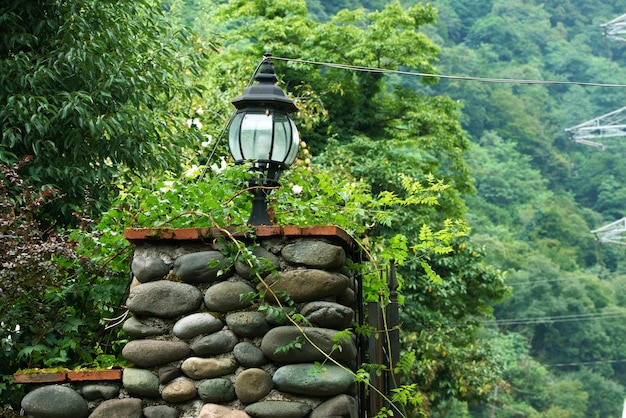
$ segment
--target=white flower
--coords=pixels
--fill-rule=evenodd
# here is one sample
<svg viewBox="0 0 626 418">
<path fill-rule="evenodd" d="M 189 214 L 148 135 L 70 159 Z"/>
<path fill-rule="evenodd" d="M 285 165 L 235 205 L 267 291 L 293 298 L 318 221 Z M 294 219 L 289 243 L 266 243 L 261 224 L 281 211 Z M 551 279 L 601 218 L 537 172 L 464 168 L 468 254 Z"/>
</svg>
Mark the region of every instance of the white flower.
<svg viewBox="0 0 626 418">
<path fill-rule="evenodd" d="M 191 128 L 192 125 L 197 127 L 198 129 L 202 129 L 203 125 L 202 124 L 198 118 L 193 118 L 195 119 L 187 119 L 186 122 L 186 126 L 187 124 L 188 128 Z"/>
<path fill-rule="evenodd" d="M 198 115 L 202 115 L 204 112 L 203 108 L 201 107 L 199 107 L 196 111 L 196 112 Z"/>
<path fill-rule="evenodd" d="M 201 173 L 202 170 L 201 169 L 199 166 L 194 164 L 189 168 L 186 171 L 184 175 L 191 178 L 198 177 Z"/>
<path fill-rule="evenodd" d="M 162 193 L 164 193 L 168 192 L 171 188 L 171 186 L 175 183 L 172 181 L 165 181 L 163 182 L 164 186 L 159 189 Z"/>
<path fill-rule="evenodd" d="M 301 193 L 303 191 L 303 187 L 299 185 L 293 185 L 292 188 L 292 192 L 297 195 Z"/>
<path fill-rule="evenodd" d="M 203 141 L 201 144 L 202 147 L 207 147 L 211 144 L 213 139 L 211 135 L 207 134 L 205 134 L 206 141 Z"/>
<path fill-rule="evenodd" d="M 211 167 L 211 168 L 215 173 L 219 173 L 223 171 L 227 167 L 227 163 L 225 159 L 222 157 L 220 161 L 220 165 L 218 167 L 217 163 L 212 164 Z"/>
</svg>

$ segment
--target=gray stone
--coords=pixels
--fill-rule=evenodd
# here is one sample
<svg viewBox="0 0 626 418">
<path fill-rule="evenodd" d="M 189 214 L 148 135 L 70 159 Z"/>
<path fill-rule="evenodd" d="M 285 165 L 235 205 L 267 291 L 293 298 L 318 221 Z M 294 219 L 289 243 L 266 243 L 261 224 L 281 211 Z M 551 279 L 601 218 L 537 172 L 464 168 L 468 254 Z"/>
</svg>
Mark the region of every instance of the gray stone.
<svg viewBox="0 0 626 418">
<path fill-rule="evenodd" d="M 342 330 L 350 327 L 354 319 L 354 311 L 350 308 L 337 303 L 320 301 L 316 301 L 307 304 L 302 308 L 300 313 L 313 324 L 321 327 Z"/>
<path fill-rule="evenodd" d="M 190 378 L 198 380 L 202 379 L 222 377 L 226 375 L 231 374 L 237 369 L 238 365 L 234 358 L 225 357 L 219 358 L 210 358 L 190 357 L 182 363 L 181 368 L 184 374 Z"/>
<path fill-rule="evenodd" d="M 118 418 L 142 418 L 143 414 L 142 409 L 143 409 L 142 400 L 135 398 L 126 398 L 122 399 L 113 399 L 102 402 L 89 416 L 91 418 L 109 418 L 113 417 Z"/>
<path fill-rule="evenodd" d="M 237 377 L 235 383 L 235 391 L 238 399 L 243 403 L 247 404 L 256 402 L 267 396 L 273 387 L 272 377 L 264 370 L 256 368 L 243 370 Z"/>
<path fill-rule="evenodd" d="M 224 353 L 232 351 L 232 350 L 238 342 L 237 336 L 232 332 L 228 330 L 217 332 L 201 338 L 194 342 L 191 346 L 193 353 L 197 356 L 210 356 Z"/>
<path fill-rule="evenodd" d="M 254 262 L 255 270 L 261 277 L 265 277 L 269 273 L 278 269 L 280 264 L 280 259 L 274 254 L 262 247 L 255 247 L 252 251 L 252 253 L 255 257 Z M 238 275 L 246 279 L 250 279 L 257 276 L 255 275 L 251 275 L 251 269 L 250 265 L 247 261 L 237 260 L 235 264 L 235 269 Z"/>
<path fill-rule="evenodd" d="M 265 299 L 271 302 L 275 300 L 274 294 L 280 295 L 283 292 L 289 295 L 290 299 L 295 302 L 308 302 L 323 299 L 330 297 L 336 297 L 344 293 L 350 284 L 350 280 L 347 276 L 337 273 L 314 269 L 297 269 L 271 274 L 265 279 L 265 283 L 258 283 L 257 290 L 262 291 L 266 291 Z M 270 292 L 265 285 L 270 286 Z M 279 296 L 284 301 L 284 297 Z"/>
<path fill-rule="evenodd" d="M 182 372 L 179 367 L 171 366 L 167 366 L 159 368 L 158 373 L 159 382 L 162 384 L 165 384 L 178 377 L 182 376 Z"/>
<path fill-rule="evenodd" d="M 142 283 L 163 279 L 169 272 L 170 268 L 161 258 L 153 256 L 144 257 L 136 255 L 131 262 L 131 269 L 135 277 Z"/>
<path fill-rule="evenodd" d="M 145 369 L 129 368 L 125 368 L 123 372 L 122 382 L 124 387 L 129 394 L 137 396 L 152 398 L 159 398 L 159 381 L 157 376 L 150 371 Z"/>
<path fill-rule="evenodd" d="M 356 399 L 354 397 L 343 394 L 334 397 L 317 406 L 311 413 L 310 418 L 326 418 L 330 417 L 347 418 L 358 418 L 358 407 Z"/>
<path fill-rule="evenodd" d="M 291 364 L 280 367 L 274 374 L 273 380 L 279 390 L 284 392 L 316 396 L 332 396 L 344 393 L 348 389 L 353 385 L 354 379 L 351 372 L 336 365 L 331 364 L 320 367 L 313 364 Z"/>
<path fill-rule="evenodd" d="M 246 412 L 239 410 L 215 404 L 205 404 L 202 408 L 197 418 L 251 418 Z"/>
<path fill-rule="evenodd" d="M 175 379 L 163 387 L 161 394 L 162 399 L 167 402 L 176 403 L 184 402 L 194 398 L 197 396 L 197 392 L 194 381 L 191 380 L 185 377 L 180 377 Z"/>
<path fill-rule="evenodd" d="M 156 405 L 152 406 L 144 407 L 143 413 L 145 418 L 179 418 L 180 414 L 178 410 L 170 406 L 166 405 Z"/>
<path fill-rule="evenodd" d="M 226 323 L 231 331 L 240 336 L 250 338 L 262 336 L 269 330 L 269 325 L 264 315 L 259 312 L 234 312 L 226 316 Z"/>
<path fill-rule="evenodd" d="M 84 418 L 88 416 L 89 412 L 87 402 L 74 390 L 70 388 L 58 385 L 51 385 L 37 388 L 30 392 L 22 399 L 21 406 L 26 414 L 38 418 L 65 418 L 69 417 L 78 418 Z"/>
<path fill-rule="evenodd" d="M 226 403 L 236 399 L 236 394 L 234 385 L 229 379 L 223 378 L 216 378 L 214 379 L 208 379 L 201 382 L 198 386 L 198 395 L 204 402 L 219 403 Z"/>
<path fill-rule="evenodd" d="M 184 340 L 188 340 L 202 334 L 209 334 L 218 331 L 223 328 L 223 322 L 209 313 L 196 313 L 184 317 L 177 321 L 173 328 L 173 334 L 179 338 Z"/>
<path fill-rule="evenodd" d="M 241 299 L 241 295 L 249 293 L 257 293 L 251 286 L 243 282 L 232 282 L 228 281 L 218 283 L 210 287 L 206 292 L 204 298 L 204 303 L 209 310 L 219 312 L 226 312 L 239 310 L 251 306 L 252 301 L 247 299 L 243 300 Z"/>
<path fill-rule="evenodd" d="M 321 328 L 303 327 L 302 329 L 308 337 L 323 353 L 307 341 L 303 338 L 299 329 L 293 326 L 282 326 L 271 329 L 263 338 L 261 344 L 261 349 L 264 355 L 269 359 L 279 363 L 309 363 L 326 360 L 324 353 L 328 354 L 334 359 L 344 363 L 351 367 L 355 366 L 356 360 L 356 345 L 353 338 L 346 339 L 339 341 L 333 341 L 333 337 L 339 332 L 337 330 Z M 282 350 L 282 348 L 292 345 L 296 341 L 300 341 L 300 348 L 293 347 L 288 350 Z M 335 345 L 340 345 L 342 349 L 337 349 Z"/>
<path fill-rule="evenodd" d="M 314 268 L 327 269 L 336 269 L 344 266 L 346 261 L 346 256 L 345 251 L 342 247 L 330 244 L 323 241 L 306 239 L 308 240 L 299 240 L 293 243 L 287 245 L 282 249 L 281 254 L 289 263 L 304 265 Z"/>
<path fill-rule="evenodd" d="M 240 342 L 234 347 L 233 352 L 236 359 L 241 366 L 248 368 L 259 367 L 268 363 L 268 359 L 264 356 L 262 351 L 254 345 L 248 342 Z"/>
<path fill-rule="evenodd" d="M 336 298 L 336 302 L 345 306 L 355 306 L 356 300 L 356 295 L 353 289 L 349 288 L 347 288 L 343 293 Z"/>
<path fill-rule="evenodd" d="M 200 283 L 213 282 L 218 280 L 224 280 L 232 275 L 232 269 L 230 263 L 223 254 L 218 251 L 203 251 L 183 255 L 177 258 L 174 264 L 174 273 L 183 281 L 189 283 Z"/>
<path fill-rule="evenodd" d="M 245 408 L 245 412 L 256 418 L 304 418 L 312 409 L 306 404 L 298 402 L 282 401 L 262 401 L 249 405 Z"/>
<path fill-rule="evenodd" d="M 199 289 L 194 286 L 183 283 L 178 283 L 166 280 L 159 281 L 146 283 L 132 288 L 126 302 L 128 309 L 133 313 L 140 316 L 154 316 L 162 318 L 172 318 L 195 311 L 202 305 L 202 295 Z"/>
<path fill-rule="evenodd" d="M 169 330 L 168 325 L 162 320 L 154 317 L 140 318 L 133 316 L 124 322 L 123 326 L 123 330 L 130 338 L 137 339 L 166 334 Z"/>
<path fill-rule="evenodd" d="M 109 384 L 105 383 L 89 383 L 84 385 L 77 390 L 86 400 L 107 399 L 114 398 L 118 394 L 120 389 L 119 385 L 112 383 Z"/>
<path fill-rule="evenodd" d="M 183 359 L 190 353 L 190 349 L 187 343 L 176 341 L 148 340 L 135 340 L 128 343 L 122 350 L 122 354 L 125 359 L 140 367 L 152 367 Z"/>
</svg>

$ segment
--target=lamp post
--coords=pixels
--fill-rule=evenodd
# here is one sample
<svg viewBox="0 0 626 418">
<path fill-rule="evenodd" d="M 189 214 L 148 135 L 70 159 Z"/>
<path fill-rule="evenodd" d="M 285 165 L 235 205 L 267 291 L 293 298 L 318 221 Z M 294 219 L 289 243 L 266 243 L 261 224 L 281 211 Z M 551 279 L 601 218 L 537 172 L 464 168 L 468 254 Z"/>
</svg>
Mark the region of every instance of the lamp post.
<svg viewBox="0 0 626 418">
<path fill-rule="evenodd" d="M 293 163 L 297 155 L 300 140 L 297 129 L 289 114 L 299 110 L 281 88 L 275 85 L 277 79 L 271 61 L 271 54 L 266 53 L 255 79 L 258 83 L 247 87 L 241 96 L 231 101 L 237 110 L 228 128 L 229 148 L 236 164 L 251 161 L 256 175 L 250 181 L 254 195 L 251 214 L 248 223 L 252 225 L 271 225 L 267 210 L 267 196 L 272 190 L 280 185 L 278 181 L 281 173 Z"/>
</svg>

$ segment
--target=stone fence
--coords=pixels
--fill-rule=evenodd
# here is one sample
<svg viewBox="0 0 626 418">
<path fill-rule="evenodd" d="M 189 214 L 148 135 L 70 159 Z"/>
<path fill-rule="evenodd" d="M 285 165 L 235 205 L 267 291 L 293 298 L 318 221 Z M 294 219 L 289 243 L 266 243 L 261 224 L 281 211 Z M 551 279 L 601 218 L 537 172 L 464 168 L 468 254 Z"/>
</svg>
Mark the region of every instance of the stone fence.
<svg viewBox="0 0 626 418">
<path fill-rule="evenodd" d="M 361 364 L 362 347 L 351 331 L 362 320 L 360 282 L 352 267 L 360 255 L 348 234 L 336 227 L 256 227 L 252 236 L 235 235 L 212 229 L 127 230 L 125 236 L 136 247 L 131 267 L 133 279 L 126 305 L 132 315 L 122 325 L 130 340 L 121 351 L 132 366 L 124 369 L 120 381 L 60 383 L 34 387 L 21 402 L 25 413 L 35 418 L 70 416 L 78 418 L 139 417 L 154 418 L 217 417 L 302 418 L 341 417 L 352 418 L 363 416 L 362 394 L 351 373 Z"/>
</svg>

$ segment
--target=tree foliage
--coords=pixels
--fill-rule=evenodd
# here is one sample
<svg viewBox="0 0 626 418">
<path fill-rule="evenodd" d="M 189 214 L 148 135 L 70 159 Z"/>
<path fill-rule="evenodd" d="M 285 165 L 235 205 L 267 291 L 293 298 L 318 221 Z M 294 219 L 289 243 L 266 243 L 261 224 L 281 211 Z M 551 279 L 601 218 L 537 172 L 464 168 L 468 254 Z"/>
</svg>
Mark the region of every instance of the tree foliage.
<svg viewBox="0 0 626 418">
<path fill-rule="evenodd" d="M 473 242 L 488 248 L 487 260 L 507 272 L 507 283 L 512 286 L 512 296 L 494 307 L 499 331 L 507 336 L 521 336 L 526 343 L 525 355 L 533 357 L 534 367 L 544 367 L 544 383 L 523 387 L 520 375 L 504 372 L 502 384 L 486 405 L 470 407 L 471 416 L 619 416 L 621 401 L 591 406 L 599 398 L 583 376 L 623 395 L 621 338 L 616 328 L 623 313 L 619 303 L 623 247 L 597 244 L 590 230 L 625 216 L 620 181 L 623 181 L 623 138 L 601 138 L 605 151 L 571 142 L 565 129 L 624 106 L 620 88 L 595 88 L 577 85 L 525 84 L 521 82 L 493 83 L 452 79 L 427 87 L 434 92 L 449 94 L 463 104 L 461 122 L 472 142 L 467 162 L 476 181 L 477 195 L 466 197 L 469 224 L 473 227 Z M 443 46 L 440 67 L 443 73 L 513 80 L 548 80 L 607 83 L 624 78 L 623 43 L 603 38 L 601 25 L 624 13 L 617 3 L 594 4 L 584 0 L 556 2 L 486 0 L 472 3 L 454 0 L 440 0 L 433 3 L 441 12 L 437 24 L 429 30 Z M 577 411 L 569 407 L 578 403 Z"/>
<path fill-rule="evenodd" d="M 69 223 L 74 210 L 90 207 L 96 212 L 104 208 L 117 176 L 127 167 L 126 176 L 143 175 L 156 169 L 175 168 L 184 147 L 199 141 L 193 132 L 184 129 L 185 106 L 198 91 L 196 86 L 206 51 L 186 30 L 173 28 L 159 11 L 158 3 L 150 1 L 127 2 L 82 0 L 45 2 L 9 1 L 0 6 L 0 26 L 2 35 L 0 43 L 0 128 L 0 161 L 10 165 L 29 155 L 34 160 L 22 173 L 25 180 L 37 187 L 51 185 L 62 193 L 46 210 L 49 222 Z"/>
<path fill-rule="evenodd" d="M 364 247 L 384 260 L 394 257 L 401 265 L 406 383 L 413 384 L 422 402 L 415 415 L 427 409 L 432 416 L 514 417 L 618 416 L 624 391 L 623 274 L 624 249 L 598 245 L 588 231 L 623 215 L 623 143 L 607 139 L 607 152 L 572 143 L 563 129 L 623 106 L 622 89 L 559 84 L 488 83 L 451 78 L 441 80 L 354 70 L 363 67 L 500 78 L 621 83 L 625 75 L 624 45 L 603 40 L 600 25 L 624 12 L 616 2 L 569 1 L 438 0 L 431 5 L 391 2 L 251 1 L 173 0 L 161 5 L 180 22 L 196 26 L 202 39 L 180 32 L 177 39 L 152 2 L 118 3 L 85 1 L 48 3 L 37 9 L 28 2 L 13 1 L 1 7 L 3 74 L 2 145 L 0 155 L 8 168 L 30 154 L 34 162 L 19 169 L 36 203 L 41 193 L 59 197 L 43 185 L 52 184 L 74 202 L 54 197 L 47 207 L 65 205 L 65 215 L 91 198 L 82 191 L 87 183 L 95 204 L 105 206 L 106 186 L 116 183 L 118 173 L 158 172 L 156 177 L 121 186 L 117 204 L 81 244 L 84 252 L 108 258 L 121 248 L 119 231 L 129 224 L 187 226 L 210 218 L 243 224 L 249 207 L 244 170 L 229 165 L 221 135 L 232 108 L 228 101 L 241 93 L 263 53 L 270 50 L 282 86 L 300 107 L 297 123 L 306 142 L 296 166 L 282 178 L 283 188 L 273 192 L 275 217 L 285 223 L 339 223 L 363 240 Z M 202 98 L 193 95 L 188 83 L 208 47 L 220 51 L 207 57 L 211 71 L 196 78 L 208 87 Z M 63 261 L 70 268 L 45 273 L 64 289 L 69 288 L 83 264 Z M 38 296 L 56 308 L 55 293 L 48 286 Z M 23 194 L 14 187 L 5 200 L 12 209 Z M 73 251 L 60 237 L 44 231 L 54 245 Z M 384 281 L 368 280 L 368 291 L 384 291 Z M 196 151 L 181 151 L 190 140 L 203 145 Z M 465 223 L 449 221 L 465 216 L 473 230 L 469 240 Z M 50 362 L 59 354 L 48 350 L 37 359 Z M 203 163 L 211 166 L 199 182 L 197 177 Z M 496 305 L 508 288 L 513 296 Z M 47 260 L 56 258 L 31 244 Z M 6 326 L 3 342 L 16 327 Z M 195 198 L 211 193 L 216 199 Z"/>
<path fill-rule="evenodd" d="M 325 68 L 295 61 L 280 64 L 281 80 L 302 108 L 302 136 L 311 145 L 303 148 L 300 166 L 282 180 L 300 187 L 300 203 L 287 188 L 276 194 L 275 214 L 285 222 L 304 224 L 311 222 L 340 224 L 362 239 L 366 248 L 383 259 L 396 258 L 404 272 L 403 286 L 417 299 L 423 299 L 430 309 L 407 309 L 408 336 L 434 315 L 434 327 L 422 334 L 424 343 L 430 339 L 454 355 L 441 362 L 434 350 L 407 346 L 410 357 L 406 377 L 420 398 L 428 399 L 431 406 L 451 397 L 476 400 L 486 396 L 496 374 L 488 346 L 476 342 L 477 317 L 490 317 L 489 299 L 498 299 L 505 289 L 501 275 L 483 264 L 479 252 L 468 248 L 464 223 L 448 219 L 464 214 L 460 195 L 473 189 L 463 154 L 469 144 L 458 121 L 458 107 L 446 97 L 420 95 L 418 79 L 390 77 L 377 73 Z M 303 58 L 361 66 L 397 69 L 405 66 L 431 73 L 438 48 L 418 29 L 435 18 L 432 7 L 420 5 L 405 9 L 395 2 L 378 11 L 342 11 L 326 23 L 309 20 L 304 2 L 229 2 L 212 13 L 211 22 L 224 41 L 220 53 L 210 57 L 213 72 L 203 80 L 210 88 L 204 101 L 186 96 L 189 111 L 186 120 L 171 118 L 159 104 L 182 105 L 172 97 L 173 89 L 184 86 L 186 67 L 181 72 L 180 84 L 169 85 L 166 70 L 160 79 L 129 78 L 147 88 L 138 93 L 155 100 L 144 103 L 133 88 L 116 92 L 116 84 L 106 85 L 115 93 L 131 95 L 121 108 L 144 113 L 137 121 L 131 116 L 121 131 L 109 132 L 108 116 L 99 108 L 103 95 L 96 90 L 79 90 L 88 107 L 84 116 L 70 112 L 59 128 L 69 132 L 84 122 L 89 138 L 103 140 L 111 150 L 107 160 L 101 153 L 86 166 L 112 171 L 93 175 L 112 181 L 119 164 L 151 166 L 150 154 L 166 165 L 172 156 L 197 175 L 194 158 L 181 162 L 181 153 L 157 153 L 161 148 L 151 141 L 127 143 L 114 141 L 137 139 L 140 134 L 160 133 L 169 139 L 179 134 L 174 146 L 188 134 L 215 146 L 213 156 L 220 156 L 225 146 L 212 139 L 221 137 L 217 128 L 227 119 L 228 99 L 238 95 L 255 68 L 251 57 L 259 58 L 268 47 L 277 58 L 309 54 Z M 83 240 L 84 250 L 97 254 L 109 247 L 116 251 L 120 241 L 119 230 L 130 223 L 151 226 L 219 219 L 244 224 L 242 212 L 249 204 L 239 191 L 246 186 L 241 167 L 231 170 L 210 160 L 220 175 L 207 170 L 201 183 L 176 176 L 176 167 L 171 167 L 172 177 L 121 189 L 119 205 L 105 215 L 98 227 L 106 231 Z M 373 297 L 386 287 L 376 264 L 365 284 Z M 88 21 L 97 10 L 86 3 L 76 18 L 76 28 Z M 158 69 L 163 68 L 157 58 L 176 58 L 146 47 Z M 143 123 L 153 115 L 160 123 L 151 131 Z M 416 385 L 411 379 L 428 375 L 428 384 Z M 308 150 L 317 157 L 318 168 L 309 164 Z M 468 323 L 462 328 L 445 328 L 456 320 Z M 97 67 L 90 73 L 96 82 L 103 82 Z M 116 24 L 103 40 L 116 39 Z M 108 55 L 106 65 L 126 62 Z M 447 368 L 449 372 L 429 374 L 429 368 Z M 424 284 L 430 283 L 437 289 L 432 298 Z M 117 9 L 109 6 L 126 17 L 130 6 Z M 62 115 L 63 107 L 52 108 L 53 115 Z M 124 161 L 125 151 L 134 157 L 133 162 Z M 141 24 L 143 16 L 140 12 L 132 24 Z M 19 156 L 9 148 L 5 154 L 11 158 Z M 42 167 L 42 160 L 35 160 L 32 167 Z M 213 197 L 209 203 L 200 197 L 209 194 Z M 117 68 L 108 68 L 109 74 L 117 74 Z M 176 61 L 181 66 L 189 64 L 183 59 Z M 142 40 L 121 34 L 141 44 Z M 96 45 L 101 53 L 109 48 Z M 341 171 L 342 181 L 335 178 Z"/>
<path fill-rule="evenodd" d="M 480 249 L 472 249 L 461 235 L 445 244 L 437 242 L 435 231 L 453 229 L 449 219 L 462 217 L 465 207 L 460 196 L 474 190 L 463 155 L 469 144 L 459 125 L 459 106 L 445 97 L 424 95 L 420 91 L 422 85 L 416 77 L 400 77 L 311 64 L 306 61 L 395 70 L 408 67 L 425 72 L 435 72 L 434 63 L 439 49 L 419 29 L 434 20 L 434 9 L 420 4 L 404 10 L 396 1 L 377 11 L 343 10 L 326 22 L 317 22 L 308 17 L 304 3 L 246 2 L 231 1 L 213 16 L 213 26 L 223 28 L 224 47 L 218 59 L 223 69 L 229 61 L 232 75 L 241 69 L 252 68 L 250 57 L 260 57 L 265 50 L 271 51 L 282 84 L 302 109 L 297 121 L 315 163 L 337 176 L 362 180 L 372 195 L 371 203 L 382 202 L 387 195 L 402 200 L 410 199 L 415 187 L 436 191 L 437 205 L 404 205 L 373 221 L 374 229 L 355 231 L 366 235 L 374 252 L 397 259 L 402 274 L 406 308 L 407 351 L 416 355 L 417 360 L 411 364 L 407 382 L 415 384 L 432 406 L 449 398 L 480 399 L 488 395 L 498 366 L 490 359 L 489 343 L 477 343 L 477 318 L 491 316 L 488 300 L 499 299 L 506 292 L 501 275 L 484 264 Z M 346 224 L 351 230 L 363 220 L 359 214 L 373 210 L 367 199 L 360 203 L 354 218 Z M 306 217 L 321 211 L 317 194 L 310 194 L 310 201 L 302 206 Z M 429 341 L 454 355 L 442 360 L 431 348 Z M 356 196 L 357 189 L 348 190 L 334 180 L 335 193 Z M 339 201 L 340 214 L 349 213 L 350 204 Z M 455 321 L 466 324 L 457 328 L 447 328 Z M 435 243 L 442 246 L 442 251 L 433 253 Z M 407 344 L 417 334 L 416 344 Z M 433 247 L 423 244 L 433 239 Z M 435 80 L 421 79 L 427 85 Z"/>
<path fill-rule="evenodd" d="M 126 263 L 120 260 L 125 270 L 115 270 L 92 254 L 82 253 L 73 239 L 59 231 L 43 227 L 38 220 L 39 213 L 58 196 L 53 189 L 37 190 L 20 176 L 32 161 L 26 159 L 12 166 L 0 164 L 2 179 L 0 186 L 0 300 L 0 359 L 0 400 L 19 403 L 20 390 L 12 386 L 12 374 L 19 369 L 60 366 L 71 368 L 80 365 L 87 365 L 108 367 L 116 362 L 122 339 L 114 332 L 105 332 L 103 318 L 114 316 L 114 308 L 121 305 L 127 282 Z"/>
</svg>

